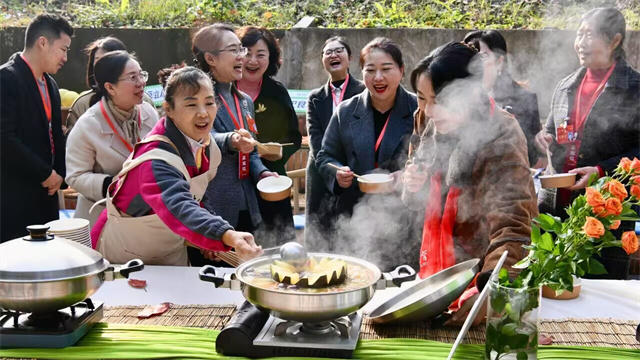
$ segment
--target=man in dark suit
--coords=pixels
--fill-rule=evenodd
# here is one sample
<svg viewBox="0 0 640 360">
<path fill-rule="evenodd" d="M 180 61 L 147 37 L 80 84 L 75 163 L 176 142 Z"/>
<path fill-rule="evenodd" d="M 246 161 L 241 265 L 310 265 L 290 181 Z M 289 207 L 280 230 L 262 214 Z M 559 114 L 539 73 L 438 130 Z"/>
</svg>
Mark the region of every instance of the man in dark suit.
<svg viewBox="0 0 640 360">
<path fill-rule="evenodd" d="M 62 185 L 65 174 L 65 146 L 61 123 L 61 105 L 58 86 L 50 75 L 57 73 L 67 60 L 73 29 L 67 21 L 59 16 L 39 15 L 31 21 L 26 30 L 24 51 L 14 55 L 0 67 L 0 147 L 2 156 L 0 166 L 0 243 L 26 234 L 26 226 L 33 224 L 43 224 L 58 218 L 58 191 Z"/>
</svg>

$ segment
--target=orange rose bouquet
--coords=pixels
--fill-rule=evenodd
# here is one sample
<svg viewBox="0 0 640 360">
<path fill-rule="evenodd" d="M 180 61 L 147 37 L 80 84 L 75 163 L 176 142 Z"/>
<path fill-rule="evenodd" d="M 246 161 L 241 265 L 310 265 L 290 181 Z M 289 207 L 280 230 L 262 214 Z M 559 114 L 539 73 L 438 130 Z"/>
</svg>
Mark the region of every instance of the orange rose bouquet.
<svg viewBox="0 0 640 360">
<path fill-rule="evenodd" d="M 558 292 L 573 289 L 572 275 L 580 277 L 587 273 L 594 274 L 602 274 L 606 272 L 603 265 L 592 256 L 600 254 L 602 249 L 608 247 L 621 246 L 628 255 L 638 250 L 638 239 L 633 231 L 624 232 L 621 239 L 616 239 L 612 232 L 620 226 L 621 221 L 639 221 L 638 215 L 632 210 L 632 206 L 640 204 L 640 160 L 623 158 L 612 175 L 600 178 L 593 174 L 584 195 L 578 196 L 566 210 L 569 217 L 563 222 L 558 218 L 543 213 L 533 221 L 531 245 L 527 246 L 529 255 L 515 266 L 523 271 L 510 285 L 520 287 L 534 287 L 546 284 Z"/>
<path fill-rule="evenodd" d="M 606 273 L 604 266 L 592 256 L 601 254 L 601 250 L 608 247 L 622 247 L 627 254 L 634 253 L 639 248 L 637 235 L 632 231 L 623 232 L 621 239 L 616 239 L 612 232 L 618 228 L 622 221 L 640 221 L 632 206 L 640 204 L 640 160 L 623 158 L 613 175 L 600 178 L 595 173 L 590 180 L 584 195 L 578 196 L 566 210 L 568 217 L 564 222 L 557 217 L 543 214 L 533 220 L 531 244 L 526 246 L 530 253 L 513 267 L 522 270 L 514 280 L 509 279 L 507 271 L 502 269 L 497 279 L 490 282 L 489 303 L 489 315 L 487 321 L 486 359 L 497 359 L 507 353 L 517 354 L 517 358 L 527 358 L 527 354 L 537 351 L 537 312 L 541 285 L 547 285 L 559 294 L 566 290 L 573 291 L 573 275 L 580 277 L 588 273 L 597 275 Z"/>
</svg>

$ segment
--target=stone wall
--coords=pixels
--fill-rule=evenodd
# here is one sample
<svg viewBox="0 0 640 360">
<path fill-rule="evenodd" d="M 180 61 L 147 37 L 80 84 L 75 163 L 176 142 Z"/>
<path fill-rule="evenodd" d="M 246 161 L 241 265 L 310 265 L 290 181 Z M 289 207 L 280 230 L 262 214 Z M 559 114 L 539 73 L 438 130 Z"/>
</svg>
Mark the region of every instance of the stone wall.
<svg viewBox="0 0 640 360">
<path fill-rule="evenodd" d="M 410 72 L 417 62 L 438 46 L 453 40 L 461 40 L 468 30 L 428 29 L 341 29 L 296 28 L 285 31 L 276 31 L 276 35 L 280 38 L 283 51 L 283 65 L 277 77 L 290 89 L 311 89 L 322 85 L 327 77 L 322 68 L 320 50 L 327 37 L 338 34 L 347 37 L 354 53 L 351 69 L 352 74 L 360 78 L 361 74 L 358 61 L 358 52 L 367 42 L 378 36 L 387 36 L 394 40 L 404 52 L 405 68 L 404 86 L 409 87 L 408 80 Z M 158 83 L 155 75 L 162 67 L 185 60 L 191 65 L 190 37 L 193 29 L 95 29 L 84 28 L 77 29 L 73 40 L 68 62 L 55 77 L 61 87 L 78 91 L 85 89 L 86 56 L 82 49 L 93 40 L 102 36 L 113 35 L 123 40 L 131 51 L 135 52 L 141 61 L 143 68 L 151 74 L 149 84 Z M 541 115 L 546 117 L 551 96 L 558 81 L 578 67 L 578 61 L 573 47 L 574 31 L 552 30 L 507 30 L 502 31 L 508 43 L 512 72 L 516 80 L 526 81 L 531 89 L 538 93 Z M 13 53 L 22 49 L 24 36 L 24 28 L 0 28 L 0 61 L 4 62 Z M 640 31 L 628 32 L 625 46 L 629 61 L 636 69 L 640 69 Z"/>
</svg>

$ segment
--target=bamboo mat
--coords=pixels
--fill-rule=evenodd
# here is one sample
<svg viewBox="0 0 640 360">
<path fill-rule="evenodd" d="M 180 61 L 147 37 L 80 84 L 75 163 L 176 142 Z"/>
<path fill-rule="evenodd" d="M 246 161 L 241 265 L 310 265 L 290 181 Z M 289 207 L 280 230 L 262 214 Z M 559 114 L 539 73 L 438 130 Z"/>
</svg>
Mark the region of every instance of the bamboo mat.
<svg viewBox="0 0 640 360">
<path fill-rule="evenodd" d="M 541 320 L 540 329 L 540 334 L 553 336 L 553 345 L 576 346 L 595 346 L 640 349 L 640 343 L 634 338 L 637 324 L 632 321 L 609 319 L 572 319 L 548 320 Z M 145 306 L 105 306 L 103 322 L 112 323 L 196 327 L 220 330 L 226 325 L 235 312 L 235 305 L 174 305 L 167 313 L 147 319 L 138 319 L 137 315 Z M 427 339 L 447 343 L 453 343 L 459 332 L 459 328 L 431 328 L 428 321 L 403 324 L 373 324 L 369 319 L 365 317 L 361 329 L 360 339 L 405 338 Z M 471 344 L 485 344 L 485 324 L 478 326 L 472 327 L 465 338 L 464 343 Z"/>
<path fill-rule="evenodd" d="M 637 323 L 633 321 L 610 319 L 545 319 L 540 322 L 539 334 L 553 337 L 553 345 L 574 346 L 597 346 L 636 349 L 640 349 L 640 343 L 635 337 Z M 362 323 L 360 338 L 365 339 L 398 338 L 406 338 L 427 339 L 447 343 L 454 343 L 460 329 L 454 328 L 436 328 L 432 329 L 427 321 L 407 324 L 373 324 L 367 317 Z M 471 327 L 463 342 L 469 344 L 485 344 L 485 324 L 477 326 Z"/>
<path fill-rule="evenodd" d="M 233 305 L 172 305 L 170 309 L 165 313 L 159 316 L 155 316 L 145 319 L 138 319 L 138 313 L 146 306 L 104 306 L 104 316 L 101 322 L 122 324 L 143 325 L 170 326 L 196 327 L 217 330 L 221 330 L 227 323 L 235 312 L 237 306 Z"/>
</svg>

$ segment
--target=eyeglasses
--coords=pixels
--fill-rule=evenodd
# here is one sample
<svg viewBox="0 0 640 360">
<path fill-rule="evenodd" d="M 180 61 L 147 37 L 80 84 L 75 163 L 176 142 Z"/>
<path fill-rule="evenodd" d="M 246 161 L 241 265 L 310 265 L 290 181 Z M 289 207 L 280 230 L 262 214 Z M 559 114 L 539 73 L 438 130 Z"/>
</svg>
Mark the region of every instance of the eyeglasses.
<svg viewBox="0 0 640 360">
<path fill-rule="evenodd" d="M 330 56 L 335 53 L 336 55 L 340 55 L 344 53 L 345 49 L 345 47 L 339 47 L 337 48 L 331 49 L 327 49 L 323 51 L 323 54 L 326 56 Z"/>
<path fill-rule="evenodd" d="M 127 81 L 131 83 L 135 84 L 139 81 L 145 83 L 148 79 L 149 75 L 147 71 L 141 71 L 137 74 L 133 73 L 134 74 L 129 74 L 122 78 L 118 79 L 120 81 Z"/>
<path fill-rule="evenodd" d="M 243 46 L 239 47 L 235 47 L 226 49 L 218 50 L 217 50 L 212 53 L 216 53 L 229 52 L 234 55 L 237 56 L 244 56 L 247 54 L 248 50 L 246 47 L 241 47 Z"/>
</svg>

